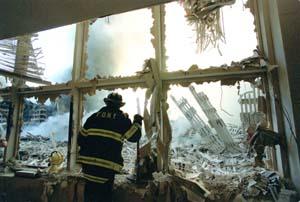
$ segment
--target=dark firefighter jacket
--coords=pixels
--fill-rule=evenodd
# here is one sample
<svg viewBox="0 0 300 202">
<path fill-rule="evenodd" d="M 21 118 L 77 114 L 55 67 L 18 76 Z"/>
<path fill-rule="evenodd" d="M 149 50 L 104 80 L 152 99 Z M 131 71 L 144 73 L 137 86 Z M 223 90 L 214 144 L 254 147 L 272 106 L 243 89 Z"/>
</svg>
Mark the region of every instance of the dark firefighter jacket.
<svg viewBox="0 0 300 202">
<path fill-rule="evenodd" d="M 81 164 L 84 178 L 90 181 L 101 183 L 104 183 L 113 178 L 115 174 L 120 172 L 123 166 L 123 159 L 121 154 L 123 143 L 125 139 L 131 142 L 137 142 L 141 136 L 141 123 L 132 122 L 121 110 L 107 107 L 104 107 L 89 117 L 80 131 L 78 137 L 78 144 L 80 147 L 79 154 L 76 161 Z"/>
<path fill-rule="evenodd" d="M 274 146 L 280 144 L 280 137 L 279 133 L 266 129 L 263 128 L 259 126 L 256 130 L 254 134 L 251 138 L 249 142 L 250 142 L 250 146 L 254 146 L 253 147 L 260 145 L 265 146 Z"/>
</svg>

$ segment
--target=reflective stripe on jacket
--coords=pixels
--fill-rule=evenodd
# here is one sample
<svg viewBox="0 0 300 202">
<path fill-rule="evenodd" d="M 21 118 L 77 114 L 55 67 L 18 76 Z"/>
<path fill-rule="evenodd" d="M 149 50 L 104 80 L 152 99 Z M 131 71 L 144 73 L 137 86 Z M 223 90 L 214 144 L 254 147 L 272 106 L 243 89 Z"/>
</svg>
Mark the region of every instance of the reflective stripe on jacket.
<svg viewBox="0 0 300 202">
<path fill-rule="evenodd" d="M 123 165 L 121 165 L 117 163 L 103 159 L 99 158 L 83 156 L 79 155 L 77 158 L 77 162 L 84 163 L 84 164 L 93 165 L 105 168 L 116 171 L 116 172 L 120 172 L 122 168 Z"/>
<path fill-rule="evenodd" d="M 80 147 L 79 154 L 77 158 L 77 162 L 83 165 L 84 178 L 88 180 L 100 183 L 104 183 L 105 182 L 115 174 L 120 172 L 123 166 L 123 160 L 121 153 L 124 139 L 133 142 L 137 141 L 141 135 L 141 126 L 137 123 L 132 123 L 130 119 L 120 110 L 106 107 L 104 107 L 89 117 L 82 128 L 80 130 L 78 137 L 78 144 Z"/>
</svg>

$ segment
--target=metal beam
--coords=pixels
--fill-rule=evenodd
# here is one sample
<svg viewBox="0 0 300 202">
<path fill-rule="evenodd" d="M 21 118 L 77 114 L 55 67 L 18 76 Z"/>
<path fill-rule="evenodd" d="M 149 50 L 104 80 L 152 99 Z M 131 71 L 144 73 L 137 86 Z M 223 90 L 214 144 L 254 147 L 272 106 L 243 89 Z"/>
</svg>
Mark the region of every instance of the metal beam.
<svg viewBox="0 0 300 202">
<path fill-rule="evenodd" d="M 23 98 L 22 100 L 21 96 L 17 95 L 17 90 L 14 86 L 11 91 L 11 99 L 13 107 L 12 128 L 11 128 L 8 140 L 7 147 L 5 151 L 5 159 L 6 161 L 13 157 L 16 157 L 17 148 L 18 148 L 19 139 L 18 138 L 20 133 L 22 122 L 21 124 L 21 119 L 18 117 L 22 117 L 23 113 Z"/>
<path fill-rule="evenodd" d="M 73 171 L 77 169 L 76 162 L 77 148 L 78 150 L 77 141 L 77 136 L 81 126 L 81 121 L 83 114 L 83 96 L 80 90 L 73 85 L 72 88 L 71 104 L 69 122 L 69 136 L 68 147 L 69 145 L 68 152 L 69 156 L 68 163 L 68 170 Z M 79 80 L 84 78 L 87 65 L 86 66 L 87 56 L 86 51 L 87 45 L 89 28 L 89 24 L 86 20 L 85 22 L 77 24 L 76 31 L 75 45 L 74 54 L 73 65 L 72 78 L 72 82 Z"/>
<path fill-rule="evenodd" d="M 51 83 L 51 82 L 43 80 L 43 79 L 31 76 L 25 74 L 21 74 L 17 72 L 13 72 L 6 70 L 0 68 L 0 75 L 8 77 L 16 78 L 21 79 L 23 80 L 32 82 L 37 83 L 48 85 L 52 84 Z"/>
<path fill-rule="evenodd" d="M 154 20 L 153 25 L 151 29 L 151 32 L 154 37 L 151 41 L 153 46 L 155 50 L 155 56 L 157 63 L 160 68 L 161 71 L 166 71 L 166 57 L 165 38 L 165 7 L 163 6 L 156 6 L 152 7 L 152 15 Z"/>
<path fill-rule="evenodd" d="M 46 95 L 61 94 L 69 93 L 74 87 L 84 92 L 95 89 L 105 89 L 109 90 L 110 89 L 121 88 L 138 87 L 142 87 L 146 88 L 146 81 L 139 76 L 133 76 L 129 77 L 118 77 L 106 79 L 96 79 L 73 82 L 69 82 L 64 84 L 59 84 L 47 86 L 35 87 L 31 87 L 19 88 L 17 92 L 18 95 L 22 95 L 28 97 L 42 94 Z M 0 89 L 0 95 L 3 97 L 9 97 L 11 93 L 10 88 Z"/>
<path fill-rule="evenodd" d="M 162 5 L 152 7 L 153 25 L 151 29 L 151 32 L 154 37 L 151 41 L 153 46 L 155 50 L 155 62 L 151 59 L 151 64 L 153 76 L 156 84 L 157 91 L 154 91 L 152 95 L 157 101 L 159 104 L 159 109 L 155 109 L 155 115 L 160 121 L 155 125 L 159 131 L 158 135 L 159 134 L 157 142 L 157 166 L 159 171 L 168 171 L 169 161 L 169 148 L 171 137 L 171 129 L 167 112 L 167 87 L 163 85 L 163 83 L 160 77 L 161 72 L 166 71 L 166 66 L 165 43 L 165 7 L 166 6 Z"/>
<path fill-rule="evenodd" d="M 141 75 L 140 76 L 118 77 L 107 78 L 103 78 L 88 80 L 82 80 L 74 82 L 70 82 L 63 84 L 58 84 L 54 85 L 31 88 L 20 88 L 17 93 L 17 94 L 25 96 L 32 96 L 40 94 L 57 94 L 70 92 L 74 87 L 84 91 L 95 89 L 108 89 L 138 87 L 147 88 L 147 81 L 145 76 Z M 213 73 L 207 69 L 201 69 L 190 71 L 163 72 L 161 74 L 161 78 L 164 83 L 169 84 L 184 84 L 201 81 L 207 82 L 214 81 L 232 79 L 240 80 L 252 78 L 256 78 L 264 75 L 267 69 L 255 68 L 248 70 L 247 69 L 241 70 L 240 67 L 231 67 L 227 70 L 215 69 Z M 9 88 L 5 89 L 1 89 L 0 94 L 2 97 L 9 96 L 11 92 Z"/>
<path fill-rule="evenodd" d="M 132 10 L 149 7 L 155 5 L 171 2 L 175 0 L 100 0 L 36 0 L 1 0 L 0 13 L 0 39 L 8 38 L 17 36 L 49 29 L 70 24 L 81 22 L 90 19 L 126 12 Z"/>
<path fill-rule="evenodd" d="M 227 69 L 225 69 L 217 68 L 209 70 L 210 69 L 201 69 L 190 71 L 163 72 L 161 74 L 161 80 L 169 84 L 183 84 L 195 82 L 209 82 L 221 80 L 225 80 L 229 79 L 234 80 L 234 79 L 238 81 L 246 79 L 256 78 L 260 76 L 263 76 L 263 73 L 267 72 L 267 69 L 256 68 L 246 69 L 243 70 L 241 67 L 231 67 Z"/>
</svg>

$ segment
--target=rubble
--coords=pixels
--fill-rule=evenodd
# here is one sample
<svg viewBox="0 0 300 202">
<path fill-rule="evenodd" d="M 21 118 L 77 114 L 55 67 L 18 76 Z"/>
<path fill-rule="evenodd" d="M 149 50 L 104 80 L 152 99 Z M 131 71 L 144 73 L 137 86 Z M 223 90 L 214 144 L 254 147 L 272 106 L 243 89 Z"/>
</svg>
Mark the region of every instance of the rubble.
<svg viewBox="0 0 300 202">
<path fill-rule="evenodd" d="M 276 172 L 267 170 L 261 167 L 253 167 L 254 159 L 248 156 L 245 150 L 242 152 L 233 154 L 229 153 L 215 154 L 207 150 L 203 150 L 200 145 L 196 143 L 188 145 L 183 143 L 171 148 L 170 157 L 170 171 L 175 181 L 176 176 L 181 178 L 180 184 L 183 186 L 183 180 L 193 184 L 200 190 L 206 190 L 201 193 L 200 191 L 196 192 L 189 189 L 180 190 L 178 194 L 182 196 L 186 195 L 189 201 L 231 201 L 235 200 L 239 201 L 248 199 L 268 201 L 273 201 L 272 191 L 276 198 L 285 197 L 283 193 L 281 197 L 279 189 L 282 185 L 282 180 Z M 166 183 L 164 186 L 171 190 L 175 189 L 171 183 L 165 182 L 169 175 L 161 173 L 156 173 L 153 180 L 150 184 L 147 191 L 148 195 L 152 196 L 162 184 Z M 125 144 L 123 150 L 124 163 L 126 172 L 131 172 L 134 165 L 134 159 L 131 157 L 136 155 L 135 144 Z M 239 139 L 242 135 L 236 131 L 234 138 L 235 143 L 235 137 Z M 250 193 L 254 194 L 260 192 L 257 196 L 250 196 Z M 158 198 L 151 198 L 152 202 L 158 200 Z M 288 191 L 286 197 L 292 197 Z M 165 189 L 164 194 L 170 194 Z M 260 186 L 259 190 L 256 186 Z M 259 178 L 256 176 L 262 176 Z M 169 200 L 165 198 L 163 200 Z"/>
<path fill-rule="evenodd" d="M 48 167 L 49 161 L 48 163 L 49 157 L 53 151 L 58 151 L 62 153 L 66 158 L 67 154 L 67 141 L 57 141 L 55 146 L 49 137 L 45 137 L 40 135 L 33 135 L 29 134 L 21 137 L 19 155 L 18 154 L 18 159 L 22 165 L 25 165 L 31 167 L 39 167 L 44 168 Z M 67 163 L 67 159 L 65 158 L 63 165 L 63 167 L 66 167 Z"/>
<path fill-rule="evenodd" d="M 261 173 L 268 172 L 263 168 L 257 167 L 253 168 L 253 159 L 247 156 L 246 151 L 247 146 L 244 142 L 245 136 L 241 127 L 234 125 L 226 125 L 229 134 L 234 144 L 240 146 L 241 150 L 235 153 L 223 151 L 215 152 L 211 145 L 218 145 L 214 138 L 209 138 L 211 144 L 205 145 L 210 142 L 204 142 L 201 135 L 199 135 L 199 122 L 195 122 L 194 129 L 189 129 L 182 135 L 184 139 L 190 140 L 185 142 L 181 141 L 177 146 L 172 145 L 170 152 L 170 171 L 173 175 L 165 175 L 161 173 L 154 176 L 154 180 L 150 182 L 146 190 L 147 194 L 142 195 L 150 201 L 217 201 L 221 200 L 232 201 L 238 196 L 245 198 L 243 199 L 263 196 L 267 199 L 290 197 L 291 193 L 287 190 L 285 195 L 279 193 L 280 181 L 278 175 L 265 175 Z M 52 138 L 39 135 L 34 135 L 27 132 L 26 136 L 21 136 L 20 140 L 19 160 L 24 165 L 34 167 L 48 167 L 48 159 L 53 150 L 57 150 L 63 153 L 67 157 L 67 141 L 57 141 L 54 146 Z M 136 148 L 136 144 L 129 143 L 125 142 L 123 149 L 124 165 L 123 174 L 131 174 L 135 166 Z M 202 137 L 215 137 L 222 140 L 217 134 L 209 133 L 213 130 L 205 123 L 201 125 L 210 131 Z M 130 189 L 126 186 L 126 191 L 136 193 L 140 196 L 139 190 L 134 188 Z M 148 138 L 145 134 L 140 144 L 143 145 L 147 143 Z M 188 110 L 187 110 L 187 117 L 193 118 Z M 260 182 L 256 176 L 262 175 Z M 199 142 L 195 142 L 193 138 L 198 138 Z M 152 135 L 154 141 L 157 139 L 155 135 Z M 66 167 L 66 158 L 63 166 Z M 260 188 L 256 188 L 258 184 Z"/>
<path fill-rule="evenodd" d="M 265 200 L 273 200 L 273 195 L 277 198 L 291 197 L 292 194 L 288 191 L 280 195 L 279 189 L 281 185 L 279 175 L 272 171 L 266 171 L 266 169 L 258 167 L 253 167 L 253 159 L 248 157 L 246 152 L 242 152 L 234 154 L 230 153 L 214 154 L 208 150 L 204 150 L 201 146 L 194 142 L 194 144 L 187 145 L 183 144 L 172 147 L 170 154 L 170 167 L 173 178 L 169 175 L 159 174 L 154 174 L 154 179 L 144 191 L 142 195 L 135 192 L 139 191 L 134 188 L 131 190 L 137 195 L 153 201 L 175 201 L 219 201 L 217 200 L 231 201 L 238 197 L 242 197 L 243 199 L 262 198 Z M 48 158 L 54 148 L 50 138 L 28 134 L 29 135 L 21 137 L 20 151 L 28 151 L 20 154 L 23 158 L 22 164 L 37 166 L 48 166 Z M 123 174 L 132 173 L 135 163 L 136 150 L 136 144 L 129 143 L 125 142 L 123 149 L 124 165 Z M 198 188 L 198 192 L 192 191 L 186 188 L 178 187 L 178 179 L 182 185 L 184 179 L 186 184 L 191 183 Z M 57 149 L 66 155 L 67 149 L 67 142 L 62 141 L 56 143 Z M 240 130 L 235 130 L 233 137 L 235 142 L 243 135 L 238 132 Z M 147 144 L 147 137 L 141 138 L 141 145 Z M 202 194 L 199 190 L 205 190 Z M 199 137 L 196 133 L 192 135 Z M 28 159 L 24 158 L 27 154 Z M 180 179 L 177 178 L 173 176 L 180 177 Z"/>
<path fill-rule="evenodd" d="M 220 153 L 224 151 L 225 147 L 223 143 L 216 134 L 214 134 L 210 128 L 201 118 L 197 113 L 194 107 L 191 106 L 186 99 L 182 97 L 179 101 L 173 96 L 171 96 L 172 99 L 178 107 L 182 112 L 186 118 L 191 124 L 194 130 L 196 130 L 201 137 L 201 138 L 203 142 L 203 147 L 215 153 Z"/>
<path fill-rule="evenodd" d="M 50 139 L 51 138 L 40 135 L 34 135 L 29 133 L 25 136 L 21 136 L 20 139 L 20 141 L 38 141 L 36 142 L 41 141 L 49 141 Z"/>
<path fill-rule="evenodd" d="M 263 172 L 258 172 L 253 174 L 253 175 L 245 177 L 241 182 L 239 186 L 242 190 L 242 196 L 246 199 L 253 198 L 251 197 L 268 198 L 272 198 L 277 201 L 278 196 L 278 192 L 279 194 L 281 186 L 280 183 L 280 178 L 278 174 L 273 171 L 261 171 Z"/>
<path fill-rule="evenodd" d="M 182 183 L 174 178 L 174 176 L 168 175 L 164 175 L 161 173 L 155 173 L 154 176 L 154 180 L 150 182 L 146 188 L 147 190 L 145 194 L 145 197 L 151 198 L 151 201 L 158 202 L 174 202 L 172 201 L 181 202 L 187 202 L 188 200 L 187 193 L 182 187 Z"/>
<path fill-rule="evenodd" d="M 184 172 L 193 173 L 200 173 L 204 171 L 208 171 L 214 174 L 237 174 L 247 172 L 249 172 L 252 168 L 253 159 L 248 158 L 246 154 L 235 154 L 237 155 L 225 154 L 220 155 L 216 154 L 213 154 L 209 152 L 201 152 L 201 150 L 194 145 L 190 145 L 188 148 L 184 147 L 178 148 L 173 148 L 171 152 L 172 156 L 171 160 L 171 164 L 173 164 L 175 168 Z"/>
<path fill-rule="evenodd" d="M 283 189 L 282 188 L 279 194 L 278 201 L 279 202 L 293 201 L 297 201 L 297 192 L 293 190 Z M 299 197 L 298 198 L 299 200 Z"/>
<path fill-rule="evenodd" d="M 234 142 L 232 137 L 228 130 L 226 125 L 223 120 L 218 114 L 216 109 L 213 106 L 207 96 L 204 92 L 196 92 L 195 87 L 191 85 L 190 84 L 189 89 L 199 105 L 207 117 L 209 121 L 209 123 L 216 131 L 219 138 L 225 145 L 226 149 L 230 151 L 234 151 L 234 149 L 238 150 L 237 146 Z"/>
</svg>

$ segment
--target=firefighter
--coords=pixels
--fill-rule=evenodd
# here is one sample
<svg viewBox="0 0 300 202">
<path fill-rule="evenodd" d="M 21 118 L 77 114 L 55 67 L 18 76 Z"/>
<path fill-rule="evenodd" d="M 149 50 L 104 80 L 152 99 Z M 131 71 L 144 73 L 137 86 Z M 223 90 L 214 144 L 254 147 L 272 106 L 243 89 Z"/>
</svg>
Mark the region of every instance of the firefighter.
<svg viewBox="0 0 300 202">
<path fill-rule="evenodd" d="M 254 134 L 252 135 L 250 141 L 249 139 L 250 148 L 249 153 L 253 151 L 253 149 L 256 153 L 255 160 L 255 166 L 257 166 L 264 167 L 264 163 L 263 161 L 265 148 L 266 146 L 275 147 L 275 145 L 279 145 L 280 143 L 280 137 L 278 133 L 268 129 L 267 128 L 265 124 L 260 123 L 257 127 Z"/>
<path fill-rule="evenodd" d="M 134 115 L 133 124 L 126 114 L 119 109 L 125 104 L 122 100 L 122 96 L 117 93 L 111 93 L 104 100 L 106 105 L 97 112 L 93 114 L 89 117 L 80 131 L 78 136 L 79 154 L 77 158 L 78 163 L 82 164 L 82 170 L 83 176 L 86 180 L 84 195 L 85 202 L 98 202 L 103 201 L 107 202 L 112 201 L 112 192 L 115 174 L 120 172 L 123 166 L 123 159 L 121 153 L 124 139 L 133 142 L 137 142 L 141 136 L 141 128 L 143 117 L 138 114 Z"/>
</svg>

